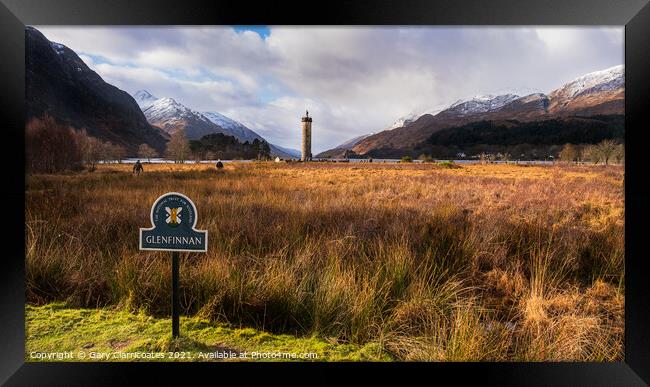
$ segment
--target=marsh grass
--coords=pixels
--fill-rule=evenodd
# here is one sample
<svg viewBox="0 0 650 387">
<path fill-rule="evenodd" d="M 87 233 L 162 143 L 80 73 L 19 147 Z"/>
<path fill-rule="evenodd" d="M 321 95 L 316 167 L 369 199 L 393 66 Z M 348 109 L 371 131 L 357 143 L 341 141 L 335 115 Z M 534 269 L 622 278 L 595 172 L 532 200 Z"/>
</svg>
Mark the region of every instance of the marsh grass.
<svg viewBox="0 0 650 387">
<path fill-rule="evenodd" d="M 159 316 L 168 315 L 171 274 L 168 253 L 138 251 L 138 227 L 148 227 L 150 206 L 159 195 L 171 190 L 191 196 L 198 208 L 198 227 L 211 233 L 208 254 L 182 254 L 180 288 L 183 314 L 276 333 L 314 336 L 351 344 L 376 343 L 395 359 L 443 361 L 492 360 L 622 360 L 624 300 L 623 168 L 608 166 L 559 166 L 471 165 L 453 168 L 431 164 L 315 164 L 233 163 L 218 172 L 202 165 L 145 165 L 145 174 L 138 177 L 128 174 L 128 166 L 103 166 L 95 173 L 29 176 L 26 197 L 26 266 L 28 303 L 37 305 L 60 300 L 77 307 L 117 306 L 123 310 Z"/>
</svg>

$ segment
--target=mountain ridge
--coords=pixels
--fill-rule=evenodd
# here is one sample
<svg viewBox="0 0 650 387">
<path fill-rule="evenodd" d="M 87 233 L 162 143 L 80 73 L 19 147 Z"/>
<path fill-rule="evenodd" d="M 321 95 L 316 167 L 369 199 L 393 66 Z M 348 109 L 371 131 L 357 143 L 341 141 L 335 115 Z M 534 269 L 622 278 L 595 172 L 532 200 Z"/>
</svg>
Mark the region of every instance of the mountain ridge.
<svg viewBox="0 0 650 387">
<path fill-rule="evenodd" d="M 491 94 L 460 99 L 448 105 L 439 105 L 421 114 L 412 113 L 399 119 L 390 127 L 378 133 L 366 136 L 351 149 L 356 154 L 381 153 L 380 149 L 390 149 L 392 153 L 401 149 L 408 150 L 427 139 L 432 134 L 439 130 L 485 120 L 494 120 L 513 119 L 523 121 L 542 120 L 557 117 L 566 117 L 578 115 L 624 114 L 624 65 L 619 65 L 586 74 L 566 83 L 546 94 L 529 89 L 532 93 L 525 95 L 519 95 L 510 91 L 500 95 Z M 320 154 L 336 153 L 338 146 Z M 404 122 L 402 127 L 392 127 L 399 122 Z"/>
<path fill-rule="evenodd" d="M 217 133 L 233 136 L 243 143 L 247 141 L 251 143 L 256 139 L 267 142 L 264 138 L 243 124 L 220 113 L 211 111 L 197 111 L 169 97 L 158 98 L 146 90 L 138 90 L 132 95 L 151 124 L 159 127 L 171 134 L 182 129 L 189 140 L 197 140 L 208 134 Z M 296 157 L 296 150 L 288 149 L 269 143 L 272 156 L 291 157 Z"/>
<path fill-rule="evenodd" d="M 78 130 L 85 129 L 89 135 L 124 147 L 129 155 L 135 155 L 140 144 L 145 143 L 162 152 L 169 136 L 158 128 L 149 124 L 136 102 L 128 93 L 104 81 L 97 73 L 90 69 L 74 51 L 62 44 L 49 41 L 37 28 L 25 27 L 25 97 L 26 119 L 37 118 L 47 115 L 62 123 Z"/>
</svg>

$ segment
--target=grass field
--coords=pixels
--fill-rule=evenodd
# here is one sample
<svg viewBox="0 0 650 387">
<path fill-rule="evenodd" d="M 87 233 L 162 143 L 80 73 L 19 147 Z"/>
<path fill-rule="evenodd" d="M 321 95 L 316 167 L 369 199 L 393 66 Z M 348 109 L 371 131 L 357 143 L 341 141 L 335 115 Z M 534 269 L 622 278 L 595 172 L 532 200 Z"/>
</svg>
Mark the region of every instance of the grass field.
<svg viewBox="0 0 650 387">
<path fill-rule="evenodd" d="M 215 323 L 196 317 L 182 317 L 180 324 L 182 336 L 175 340 L 170 337 L 171 320 L 156 318 L 142 313 L 136 314 L 114 309 L 86 309 L 70 308 L 61 303 L 53 303 L 41 306 L 27 306 L 26 332 L 27 336 L 26 361 L 249 361 L 386 361 L 391 359 L 375 344 L 360 345 L 335 343 L 314 337 L 297 338 L 291 335 L 276 335 L 250 328 L 234 328 L 225 324 Z M 48 356 L 43 355 L 63 352 L 70 355 Z"/>
<path fill-rule="evenodd" d="M 53 309 L 52 302 L 65 302 L 64 313 L 75 314 L 70 308 L 100 308 L 112 311 L 117 322 L 141 315 L 143 332 L 128 349 L 170 346 L 168 331 L 155 328 L 170 312 L 171 267 L 169 253 L 138 251 L 138 228 L 149 226 L 149 210 L 156 197 L 171 190 L 184 193 L 196 202 L 199 228 L 210 231 L 208 254 L 182 254 L 180 288 L 184 322 L 251 330 L 302 340 L 352 346 L 371 355 L 350 355 L 349 359 L 379 359 L 445 361 L 492 360 L 548 360 L 615 361 L 623 358 L 624 326 L 624 169 L 620 166 L 553 166 L 400 164 L 234 163 L 217 172 L 212 165 L 145 165 L 145 175 L 131 176 L 129 165 L 103 165 L 94 173 L 28 176 L 26 195 L 26 267 L 28 304 Z M 203 342 L 190 334 L 180 346 L 234 345 L 250 351 L 254 345 L 213 338 Z M 29 335 L 27 346 L 32 350 L 54 349 L 58 342 Z M 28 307 L 28 325 L 37 323 L 46 309 Z M 83 342 L 62 340 L 70 351 Z M 66 334 L 87 328 L 80 322 Z"/>
</svg>

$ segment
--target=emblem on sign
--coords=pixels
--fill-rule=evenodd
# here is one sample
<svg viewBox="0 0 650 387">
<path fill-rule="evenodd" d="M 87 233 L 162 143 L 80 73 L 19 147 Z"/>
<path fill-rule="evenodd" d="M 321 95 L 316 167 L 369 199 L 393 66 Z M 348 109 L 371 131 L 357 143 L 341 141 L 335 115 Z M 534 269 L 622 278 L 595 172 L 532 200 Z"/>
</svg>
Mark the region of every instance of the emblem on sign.
<svg viewBox="0 0 650 387">
<path fill-rule="evenodd" d="M 194 203 L 185 195 L 171 191 L 159 197 L 154 203 L 151 210 L 151 223 L 153 227 L 140 229 L 140 250 L 181 251 L 195 251 L 206 252 L 208 233 L 204 230 L 196 230 L 195 226 L 197 222 L 197 212 Z"/>
<path fill-rule="evenodd" d="M 170 209 L 169 207 L 165 207 L 165 211 L 167 212 L 167 217 L 166 221 L 170 227 L 175 227 L 179 225 L 181 221 L 180 216 L 180 212 L 182 211 L 182 207 L 174 208 Z"/>
</svg>

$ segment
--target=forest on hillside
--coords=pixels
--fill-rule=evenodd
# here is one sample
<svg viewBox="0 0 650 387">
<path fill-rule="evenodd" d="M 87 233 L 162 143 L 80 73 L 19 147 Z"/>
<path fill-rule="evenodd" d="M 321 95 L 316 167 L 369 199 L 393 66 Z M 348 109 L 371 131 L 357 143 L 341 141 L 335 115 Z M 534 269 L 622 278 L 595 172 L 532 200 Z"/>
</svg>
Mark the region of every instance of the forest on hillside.
<svg viewBox="0 0 650 387">
<path fill-rule="evenodd" d="M 515 120 L 493 121 L 480 121 L 457 127 L 445 129 L 435 132 L 425 141 L 415 147 L 413 155 L 430 154 L 435 158 L 456 157 L 460 154 L 468 156 L 486 153 L 507 153 L 516 158 L 537 159 L 544 158 L 550 155 L 556 157 L 564 144 L 595 144 L 608 139 L 623 143 L 624 139 L 624 115 L 601 115 L 589 117 L 576 117 L 526 122 L 522 122 Z"/>
<path fill-rule="evenodd" d="M 267 142 L 256 139 L 251 142 L 246 141 L 242 143 L 237 138 L 220 133 L 215 133 L 204 136 L 198 140 L 194 140 L 190 141 L 190 149 L 195 158 L 204 160 L 221 159 L 270 159 L 270 147 Z"/>
</svg>

